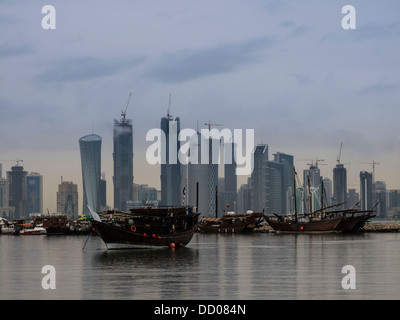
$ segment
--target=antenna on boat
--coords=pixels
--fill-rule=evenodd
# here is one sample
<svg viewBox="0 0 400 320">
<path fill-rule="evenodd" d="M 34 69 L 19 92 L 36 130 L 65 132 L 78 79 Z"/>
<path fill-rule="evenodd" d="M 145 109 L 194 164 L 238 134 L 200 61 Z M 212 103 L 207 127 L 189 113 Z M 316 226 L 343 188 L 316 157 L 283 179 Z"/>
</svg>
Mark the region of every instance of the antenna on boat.
<svg viewBox="0 0 400 320">
<path fill-rule="evenodd" d="M 199 198 L 199 182 L 196 182 L 196 212 L 198 212 Z"/>
<path fill-rule="evenodd" d="M 310 188 L 310 177 L 308 173 L 307 177 L 308 181 L 308 187 L 309 201 L 310 209 L 309 207 L 310 215 L 310 220 L 312 220 L 312 198 Z"/>
<path fill-rule="evenodd" d="M 297 193 L 296 186 L 296 175 L 297 175 L 294 165 L 293 167 L 293 175 L 294 191 L 294 206 L 295 218 L 295 222 L 297 222 L 297 202 L 296 191 Z"/>
<path fill-rule="evenodd" d="M 218 186 L 216 186 L 216 208 L 215 210 L 216 214 L 216 218 L 218 218 Z"/>
</svg>

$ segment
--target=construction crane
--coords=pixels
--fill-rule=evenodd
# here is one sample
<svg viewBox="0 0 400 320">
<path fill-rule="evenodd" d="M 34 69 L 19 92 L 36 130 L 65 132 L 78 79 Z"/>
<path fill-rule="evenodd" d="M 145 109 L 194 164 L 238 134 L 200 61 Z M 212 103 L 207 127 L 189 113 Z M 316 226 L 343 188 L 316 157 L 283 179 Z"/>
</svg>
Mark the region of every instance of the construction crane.
<svg viewBox="0 0 400 320">
<path fill-rule="evenodd" d="M 0 162 L 4 162 L 9 161 L 16 162 L 16 166 L 19 166 L 19 162 L 23 162 L 23 160 L 17 158 L 16 160 L 0 160 Z"/>
<path fill-rule="evenodd" d="M 340 162 L 342 147 L 343 143 L 341 142 L 339 154 L 337 158 L 337 163 L 340 164 Z"/>
<path fill-rule="evenodd" d="M 211 123 L 210 119 L 209 122 L 204 124 L 205 125 L 207 125 L 209 129 L 210 130 L 211 130 L 211 126 L 223 126 L 223 124 L 215 124 Z"/>
<path fill-rule="evenodd" d="M 373 170 L 372 179 L 373 185 L 375 182 L 375 165 L 379 165 L 381 164 L 373 160 L 372 162 L 359 162 L 364 164 L 368 164 L 372 165 Z"/>
<path fill-rule="evenodd" d="M 311 163 L 307 163 L 307 165 L 312 166 L 314 166 L 318 168 L 318 165 L 328 165 L 326 164 L 319 164 L 319 162 L 322 162 L 326 160 L 322 159 L 318 159 L 318 157 L 315 158 L 317 159 L 297 159 L 300 161 L 311 161 Z"/>
<path fill-rule="evenodd" d="M 129 103 L 132 93 L 131 91 L 128 98 L 127 104 L 124 111 L 123 109 L 121 112 L 121 113 L 122 119 L 121 117 L 121 122 L 124 123 L 126 122 L 126 113 Z"/>
<path fill-rule="evenodd" d="M 319 165 L 328 165 L 326 164 L 319 164 L 319 162 L 325 161 L 324 159 L 320 159 L 316 158 L 315 162 L 315 166 L 317 169 Z M 314 166 L 314 160 L 310 160 L 312 161 L 311 163 L 307 163 L 307 165 L 312 166 Z"/>
<path fill-rule="evenodd" d="M 171 97 L 171 93 L 170 92 L 169 99 L 169 103 L 167 113 L 167 118 L 168 120 L 172 120 L 172 115 L 170 113 Z"/>
</svg>

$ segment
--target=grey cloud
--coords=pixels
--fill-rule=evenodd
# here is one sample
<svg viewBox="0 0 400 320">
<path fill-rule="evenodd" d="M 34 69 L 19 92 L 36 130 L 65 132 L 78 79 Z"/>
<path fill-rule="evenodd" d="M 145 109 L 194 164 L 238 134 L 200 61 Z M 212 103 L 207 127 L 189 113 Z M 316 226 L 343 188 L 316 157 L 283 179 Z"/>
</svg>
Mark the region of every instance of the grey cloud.
<svg viewBox="0 0 400 320">
<path fill-rule="evenodd" d="M 356 93 L 361 94 L 369 94 L 382 93 L 397 89 L 398 87 L 398 85 L 388 84 L 374 84 L 363 88 Z"/>
<path fill-rule="evenodd" d="M 292 20 L 285 20 L 281 22 L 280 25 L 283 28 L 290 28 L 295 26 L 295 22 Z"/>
<path fill-rule="evenodd" d="M 29 46 L 25 45 L 13 46 L 2 45 L 1 47 L 0 45 L 0 57 L 4 58 L 7 57 L 23 55 L 27 54 L 32 52 L 32 50 Z"/>
<path fill-rule="evenodd" d="M 307 85 L 312 83 L 312 80 L 307 74 L 303 73 L 294 73 L 293 75 L 297 81 L 299 85 Z"/>
<path fill-rule="evenodd" d="M 166 54 L 155 64 L 145 76 L 153 78 L 163 82 L 179 82 L 197 79 L 210 75 L 228 73 L 233 71 L 240 66 L 246 65 L 259 62 L 264 58 L 262 51 L 274 45 L 277 41 L 272 37 L 267 36 L 238 43 L 224 44 L 209 48 L 200 50 L 185 50 L 179 51 L 173 54 Z"/>
<path fill-rule="evenodd" d="M 304 24 L 293 29 L 290 34 L 290 37 L 294 38 L 305 35 L 310 29 Z"/>
<path fill-rule="evenodd" d="M 373 41 L 385 40 L 393 38 L 393 41 L 397 41 L 397 39 L 400 35 L 400 22 L 382 22 L 380 23 L 370 23 L 357 25 L 356 29 L 353 33 L 345 32 L 344 33 L 342 29 L 338 28 L 336 32 L 329 32 L 325 34 L 320 38 L 319 43 L 339 42 L 342 43 L 345 41 L 348 42 L 358 41 L 356 42 L 369 41 L 375 40 Z M 346 37 L 347 34 L 353 35 L 352 36 Z"/>
<path fill-rule="evenodd" d="M 357 38 L 359 40 L 368 40 L 377 38 L 396 37 L 400 36 L 400 26 L 399 22 L 391 22 L 389 23 L 385 23 L 377 24 L 371 23 L 362 25 L 356 29 L 358 29 Z"/>
<path fill-rule="evenodd" d="M 128 68 L 141 64 L 146 59 L 143 57 L 137 57 L 125 59 L 102 59 L 90 56 L 84 56 L 82 57 L 66 58 L 55 62 L 43 72 L 36 76 L 35 79 L 41 82 L 58 82 L 79 81 L 112 75 Z"/>
</svg>

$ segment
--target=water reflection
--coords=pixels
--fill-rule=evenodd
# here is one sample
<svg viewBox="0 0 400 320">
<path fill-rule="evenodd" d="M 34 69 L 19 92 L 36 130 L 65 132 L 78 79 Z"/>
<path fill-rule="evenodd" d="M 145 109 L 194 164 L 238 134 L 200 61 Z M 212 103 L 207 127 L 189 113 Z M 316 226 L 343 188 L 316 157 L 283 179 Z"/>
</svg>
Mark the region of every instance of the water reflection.
<svg viewBox="0 0 400 320">
<path fill-rule="evenodd" d="M 23 237 L 0 236 L 0 261 L 1 265 L 0 282 L 0 299 L 189 299 L 226 300 L 250 299 L 400 299 L 400 234 L 359 234 L 355 235 L 325 234 L 314 235 L 272 234 L 231 235 L 217 234 L 196 234 L 187 247 L 172 250 L 168 248 L 136 250 L 107 250 L 99 237 L 92 237 L 83 251 L 82 246 L 87 238 L 78 236 L 50 237 L 43 236 Z M 40 283 L 42 279 L 41 268 L 48 263 L 57 269 L 57 290 L 43 290 Z M 344 265 L 353 265 L 356 269 L 356 290 L 344 290 L 340 284 L 344 275 L 341 271 Z"/>
</svg>

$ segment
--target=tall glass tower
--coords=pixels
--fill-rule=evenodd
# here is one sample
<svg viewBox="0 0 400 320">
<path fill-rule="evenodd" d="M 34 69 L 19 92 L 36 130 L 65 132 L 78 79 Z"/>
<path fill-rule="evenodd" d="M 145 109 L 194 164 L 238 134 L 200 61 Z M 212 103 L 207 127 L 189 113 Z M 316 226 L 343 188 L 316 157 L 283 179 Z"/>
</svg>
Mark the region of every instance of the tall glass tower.
<svg viewBox="0 0 400 320">
<path fill-rule="evenodd" d="M 267 208 L 267 198 L 269 193 L 269 189 L 268 180 L 269 180 L 267 167 L 268 157 L 268 146 L 263 144 L 262 144 L 255 147 L 254 151 L 254 167 L 253 171 L 251 175 L 251 206 L 253 211 L 259 212 L 263 212 L 264 208 Z"/>
<path fill-rule="evenodd" d="M 113 151 L 114 173 L 113 179 L 114 185 L 114 208 L 123 211 L 127 210 L 126 202 L 133 199 L 133 131 L 132 120 L 126 118 L 125 114 L 123 111 L 121 121 L 114 120 L 113 145 Z"/>
<path fill-rule="evenodd" d="M 215 217 L 215 211 L 213 215 L 209 215 L 209 206 L 208 199 L 209 195 L 208 188 L 208 164 L 202 164 L 201 161 L 202 157 L 201 152 L 201 144 L 208 145 L 208 140 L 202 135 L 198 132 L 190 138 L 190 149 L 197 153 L 190 156 L 197 161 L 188 163 L 188 203 L 192 205 L 198 205 L 197 210 L 201 212 L 202 216 L 211 217 Z"/>
<path fill-rule="evenodd" d="M 23 167 L 17 164 L 17 165 L 12 167 L 11 171 L 7 171 L 7 176 L 9 183 L 9 207 L 15 207 L 15 211 L 14 218 L 19 219 L 17 218 L 25 217 L 26 213 L 26 197 L 27 193 L 26 184 L 26 177 L 28 172 L 23 170 Z"/>
<path fill-rule="evenodd" d="M 335 168 L 333 170 L 333 193 L 334 191 L 333 200 L 333 204 L 339 204 L 344 203 L 338 207 L 344 209 L 348 206 L 347 201 L 347 171 L 343 164 L 337 164 Z"/>
<path fill-rule="evenodd" d="M 26 212 L 27 216 L 32 213 L 43 213 L 43 176 L 35 172 L 33 172 L 26 176 L 27 187 L 27 191 Z"/>
<path fill-rule="evenodd" d="M 293 156 L 285 153 L 277 152 L 274 156 L 274 161 L 283 164 L 283 183 L 282 188 L 283 205 L 282 212 L 286 213 L 290 213 L 294 212 L 294 191 L 293 193 L 294 184 L 293 177 L 294 173 L 293 166 L 294 168 L 293 161 Z"/>
<path fill-rule="evenodd" d="M 86 204 L 96 211 L 99 211 L 100 207 L 100 188 L 101 166 L 101 148 L 102 138 L 94 133 L 83 137 L 79 141 L 81 158 L 82 168 L 83 192 L 83 214 L 89 214 Z"/>
<path fill-rule="evenodd" d="M 166 149 L 165 155 L 166 155 L 164 163 L 161 164 L 161 205 L 168 206 L 177 206 L 181 205 L 181 198 L 182 193 L 181 188 L 181 165 L 178 156 L 178 151 L 180 148 L 180 142 L 178 141 L 178 137 L 180 130 L 180 118 L 178 117 L 174 120 L 169 114 L 161 119 L 161 129 L 165 134 L 165 145 L 161 146 Z"/>
<path fill-rule="evenodd" d="M 373 184 L 372 179 L 373 181 L 373 177 L 371 173 L 365 171 L 361 171 L 360 174 L 360 194 L 361 210 L 368 210 L 372 208 L 373 204 L 373 194 L 372 190 Z"/>
</svg>

